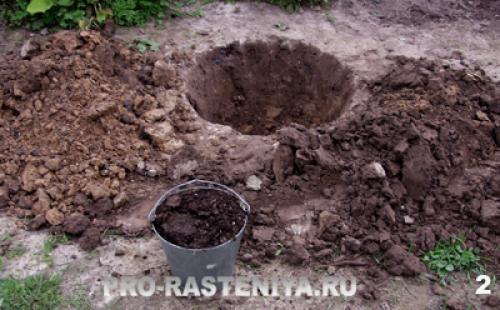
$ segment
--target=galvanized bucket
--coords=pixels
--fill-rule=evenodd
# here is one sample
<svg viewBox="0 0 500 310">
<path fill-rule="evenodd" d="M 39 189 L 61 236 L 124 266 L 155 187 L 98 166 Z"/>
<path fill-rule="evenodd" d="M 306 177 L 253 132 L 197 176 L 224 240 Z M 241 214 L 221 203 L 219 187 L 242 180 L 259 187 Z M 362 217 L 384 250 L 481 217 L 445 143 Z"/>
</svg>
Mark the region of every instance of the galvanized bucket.
<svg viewBox="0 0 500 310">
<path fill-rule="evenodd" d="M 213 182 L 201 180 L 194 180 L 174 187 L 164 193 L 154 206 L 149 214 L 148 219 L 153 231 L 160 240 L 170 266 L 172 275 L 180 278 L 183 285 L 188 277 L 193 277 L 196 281 L 200 286 L 202 278 L 210 276 L 215 278 L 223 276 L 232 276 L 233 274 L 237 255 L 250 210 L 249 204 L 239 195 L 231 189 L 223 185 Z M 243 225 L 234 238 L 231 239 L 222 244 L 208 248 L 196 249 L 191 249 L 176 245 L 164 239 L 157 231 L 153 224 L 156 214 L 156 209 L 169 197 L 188 190 L 195 190 L 198 189 L 204 189 L 221 191 L 228 195 L 235 197 L 239 200 L 240 205 L 246 214 L 245 220 Z"/>
</svg>

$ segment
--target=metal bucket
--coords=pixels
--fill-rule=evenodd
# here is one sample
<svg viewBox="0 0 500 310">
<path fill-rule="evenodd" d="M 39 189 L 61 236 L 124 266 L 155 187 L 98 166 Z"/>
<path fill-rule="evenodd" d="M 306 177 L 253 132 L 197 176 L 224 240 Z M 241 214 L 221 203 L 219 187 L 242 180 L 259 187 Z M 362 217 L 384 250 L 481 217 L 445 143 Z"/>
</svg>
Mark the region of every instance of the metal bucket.
<svg viewBox="0 0 500 310">
<path fill-rule="evenodd" d="M 188 277 L 193 277 L 199 286 L 203 277 L 211 276 L 215 278 L 223 276 L 233 276 L 236 259 L 243 233 L 247 223 L 250 207 L 246 201 L 233 190 L 223 185 L 214 182 L 199 180 L 194 180 L 172 188 L 163 194 L 161 198 L 158 200 L 149 214 L 148 219 L 153 231 L 160 240 L 170 266 L 172 275 L 180 278 L 183 285 Z M 191 249 L 176 245 L 166 240 L 158 233 L 153 224 L 156 214 L 156 209 L 169 197 L 188 190 L 195 190 L 198 189 L 204 189 L 221 191 L 238 199 L 242 208 L 246 214 L 245 220 L 243 225 L 234 238 L 231 239 L 222 244 L 208 248 L 196 249 Z"/>
</svg>

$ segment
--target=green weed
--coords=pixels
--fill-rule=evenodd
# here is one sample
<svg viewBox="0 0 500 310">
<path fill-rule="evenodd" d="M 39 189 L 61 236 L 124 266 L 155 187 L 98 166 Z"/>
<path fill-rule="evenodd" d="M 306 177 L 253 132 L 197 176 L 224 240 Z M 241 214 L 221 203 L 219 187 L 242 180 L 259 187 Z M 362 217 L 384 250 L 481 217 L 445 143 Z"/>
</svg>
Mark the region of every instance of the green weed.
<svg viewBox="0 0 500 310">
<path fill-rule="evenodd" d="M 442 283 L 446 283 L 446 278 L 451 272 L 458 271 L 462 271 L 478 273 L 482 272 L 484 269 L 479 262 L 480 260 L 479 251 L 476 249 L 466 249 L 464 242 L 460 239 L 456 239 L 448 242 L 438 242 L 433 250 L 426 252 L 423 256 L 422 260 L 428 267 L 440 277 Z"/>
<path fill-rule="evenodd" d="M 47 265 L 52 266 L 54 262 L 53 259 L 52 255 L 52 251 L 60 244 L 67 244 L 69 241 L 69 237 L 65 234 L 61 234 L 63 235 L 59 235 L 49 236 L 46 241 L 42 244 L 42 248 L 40 253 L 41 255 L 42 262 L 46 263 Z"/>
<path fill-rule="evenodd" d="M 15 245 L 17 246 L 13 246 L 8 249 L 5 255 L 6 258 L 10 259 L 12 258 L 21 256 L 26 252 L 26 248 L 20 245 Z"/>
<path fill-rule="evenodd" d="M 116 24 L 124 26 L 133 26 L 142 25 L 152 19 L 162 19 L 173 1 L 169 0 L 15 0 L 0 4 L 0 16 L 8 22 L 12 26 L 29 28 L 33 30 L 39 30 L 45 27 L 57 27 L 65 29 L 74 28 L 86 28 L 102 24 L 109 19 L 113 19 Z"/>
<path fill-rule="evenodd" d="M 135 47 L 136 47 L 139 52 L 143 53 L 146 51 L 159 51 L 160 49 L 160 44 L 157 42 L 152 40 L 146 39 L 141 39 L 143 38 L 134 40 Z"/>
</svg>

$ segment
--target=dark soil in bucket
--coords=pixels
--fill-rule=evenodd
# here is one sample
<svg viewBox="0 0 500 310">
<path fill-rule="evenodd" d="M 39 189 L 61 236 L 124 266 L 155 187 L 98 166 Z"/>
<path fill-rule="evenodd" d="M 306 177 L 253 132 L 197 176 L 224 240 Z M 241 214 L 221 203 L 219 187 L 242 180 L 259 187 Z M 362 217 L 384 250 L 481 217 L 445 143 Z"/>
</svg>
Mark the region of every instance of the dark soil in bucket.
<svg viewBox="0 0 500 310">
<path fill-rule="evenodd" d="M 157 208 L 155 221 L 153 223 L 156 229 L 164 239 L 174 244 L 188 248 L 205 248 L 219 245 L 235 237 L 244 224 L 246 215 L 245 211 L 241 208 L 239 200 L 233 196 L 217 190 L 198 189 L 194 190 L 185 191 L 167 198 L 162 205 Z"/>
</svg>

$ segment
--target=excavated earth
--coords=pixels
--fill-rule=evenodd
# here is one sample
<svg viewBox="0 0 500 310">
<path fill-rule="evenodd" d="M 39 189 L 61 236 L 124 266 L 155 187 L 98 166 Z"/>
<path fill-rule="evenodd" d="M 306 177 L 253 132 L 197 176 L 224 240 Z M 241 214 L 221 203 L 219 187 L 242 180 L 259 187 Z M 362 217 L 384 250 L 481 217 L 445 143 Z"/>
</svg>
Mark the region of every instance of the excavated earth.
<svg viewBox="0 0 500 310">
<path fill-rule="evenodd" d="M 68 232 L 85 250 L 99 246 L 101 233 L 107 229 L 123 229 L 116 219 L 131 212 L 144 195 L 193 178 L 211 179 L 233 187 L 245 197 L 253 209 L 242 244 L 241 259 L 255 266 L 274 259 L 283 246 L 286 260 L 289 264 L 324 263 L 336 266 L 360 266 L 375 284 L 391 275 L 414 276 L 426 270 L 418 257 L 438 242 L 457 236 L 466 236 L 466 245 L 480 249 L 484 265 L 498 275 L 500 268 L 500 85 L 492 81 L 479 67 L 469 70 L 454 70 L 442 64 L 423 59 L 393 57 L 393 69 L 369 83 L 369 97 L 361 104 L 350 105 L 350 99 L 356 88 L 349 71 L 333 57 L 300 43 L 277 40 L 239 45 L 234 44 L 193 59 L 189 55 L 173 53 L 168 60 L 155 53 L 139 54 L 120 41 L 106 38 L 96 32 L 60 32 L 42 41 L 32 40 L 22 56 L 13 53 L 2 56 L 0 63 L 0 209 L 19 218 L 19 225 L 34 230 L 49 227 L 51 232 Z M 203 131 L 214 129 L 208 122 L 227 125 L 241 132 L 262 135 L 269 147 L 254 171 L 234 169 L 231 159 L 235 152 L 224 148 L 208 157 L 195 146 L 205 143 Z M 310 85 L 318 70 L 334 72 L 334 78 L 314 88 Z M 217 145 L 241 137 L 241 133 L 231 130 L 222 133 Z M 283 62 L 277 66 L 270 65 L 268 55 Z M 237 149 L 246 157 L 253 147 Z M 222 81 L 219 88 L 212 85 L 215 78 Z M 295 51 L 307 56 L 292 58 Z M 325 62 L 320 66 L 313 66 L 318 59 Z"/>
</svg>

